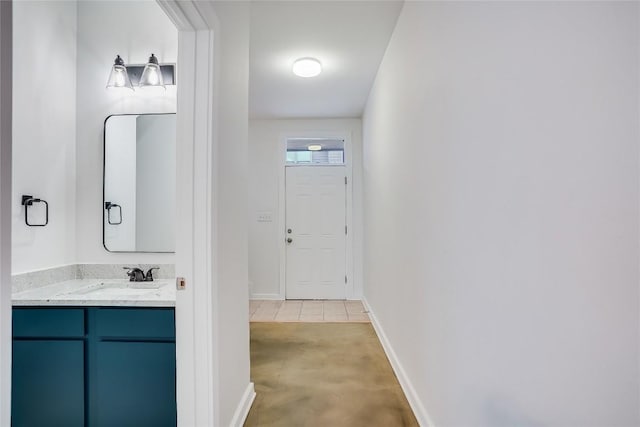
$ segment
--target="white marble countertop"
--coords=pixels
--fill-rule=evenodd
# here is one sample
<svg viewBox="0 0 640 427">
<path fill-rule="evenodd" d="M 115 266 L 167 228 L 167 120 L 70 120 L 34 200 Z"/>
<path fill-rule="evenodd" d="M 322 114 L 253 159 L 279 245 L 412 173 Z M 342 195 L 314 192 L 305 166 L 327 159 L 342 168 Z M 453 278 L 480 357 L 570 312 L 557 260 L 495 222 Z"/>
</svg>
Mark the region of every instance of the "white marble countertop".
<svg viewBox="0 0 640 427">
<path fill-rule="evenodd" d="M 75 279 L 17 292 L 12 295 L 12 302 L 14 306 L 122 306 L 145 307 L 175 307 L 176 290 L 171 281 L 164 279 L 159 279 L 152 282 L 131 282 L 125 279 Z"/>
</svg>

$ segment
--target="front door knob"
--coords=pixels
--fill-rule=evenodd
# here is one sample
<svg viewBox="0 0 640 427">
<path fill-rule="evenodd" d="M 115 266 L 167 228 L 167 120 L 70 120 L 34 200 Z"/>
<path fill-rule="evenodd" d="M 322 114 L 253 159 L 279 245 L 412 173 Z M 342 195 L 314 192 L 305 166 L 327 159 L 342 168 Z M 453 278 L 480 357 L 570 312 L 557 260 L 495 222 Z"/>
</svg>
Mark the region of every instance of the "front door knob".
<svg viewBox="0 0 640 427">
<path fill-rule="evenodd" d="M 292 238 L 287 238 L 287 243 L 292 243 L 293 239 L 292 241 Z"/>
</svg>

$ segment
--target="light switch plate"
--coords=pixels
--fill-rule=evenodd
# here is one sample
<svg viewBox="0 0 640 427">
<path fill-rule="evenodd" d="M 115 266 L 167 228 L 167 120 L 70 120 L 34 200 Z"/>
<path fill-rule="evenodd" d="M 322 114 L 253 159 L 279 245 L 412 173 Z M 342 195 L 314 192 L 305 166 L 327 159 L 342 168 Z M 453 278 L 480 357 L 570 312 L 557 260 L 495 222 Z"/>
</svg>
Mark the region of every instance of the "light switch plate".
<svg viewBox="0 0 640 427">
<path fill-rule="evenodd" d="M 258 212 L 257 217 L 257 221 L 260 222 L 272 222 L 273 220 L 272 216 L 272 212 L 266 211 L 262 211 L 264 212 Z"/>
</svg>

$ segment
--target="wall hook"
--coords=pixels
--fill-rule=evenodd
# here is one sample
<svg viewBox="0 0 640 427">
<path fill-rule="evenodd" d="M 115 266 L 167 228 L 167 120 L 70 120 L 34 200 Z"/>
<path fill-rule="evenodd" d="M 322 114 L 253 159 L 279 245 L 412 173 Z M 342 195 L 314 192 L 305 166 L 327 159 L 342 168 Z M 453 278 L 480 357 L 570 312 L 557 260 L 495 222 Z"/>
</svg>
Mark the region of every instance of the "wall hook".
<svg viewBox="0 0 640 427">
<path fill-rule="evenodd" d="M 30 195 L 22 195 L 22 200 L 21 204 L 25 207 L 25 222 L 27 226 L 34 227 L 42 227 L 47 225 L 49 220 L 49 207 L 48 202 L 42 199 L 35 198 Z M 34 203 L 45 203 L 45 222 L 40 224 L 33 224 L 29 223 L 28 218 L 28 213 L 29 207 L 33 206 Z"/>
</svg>

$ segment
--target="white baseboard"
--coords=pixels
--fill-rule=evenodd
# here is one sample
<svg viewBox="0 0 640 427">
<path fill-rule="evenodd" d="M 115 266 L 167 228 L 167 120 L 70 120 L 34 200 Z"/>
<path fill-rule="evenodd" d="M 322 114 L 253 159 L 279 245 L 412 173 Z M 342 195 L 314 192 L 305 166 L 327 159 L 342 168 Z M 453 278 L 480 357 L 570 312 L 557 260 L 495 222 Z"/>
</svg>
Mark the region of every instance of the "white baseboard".
<svg viewBox="0 0 640 427">
<path fill-rule="evenodd" d="M 251 301 L 252 300 L 283 300 L 286 298 L 284 298 L 279 294 L 254 293 L 253 292 L 250 296 Z"/>
<path fill-rule="evenodd" d="M 250 409 L 255 399 L 256 395 L 253 382 L 250 382 L 247 387 L 240 401 L 230 424 L 231 427 L 242 427 L 248 415 Z"/>
<path fill-rule="evenodd" d="M 393 369 L 395 374 L 420 426 L 425 427 L 436 427 L 432 421 L 422 403 L 419 399 L 409 377 L 405 371 L 382 327 L 367 301 L 363 296 L 362 302 L 367 311 L 373 327 L 380 341 Z"/>
</svg>

